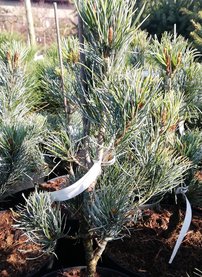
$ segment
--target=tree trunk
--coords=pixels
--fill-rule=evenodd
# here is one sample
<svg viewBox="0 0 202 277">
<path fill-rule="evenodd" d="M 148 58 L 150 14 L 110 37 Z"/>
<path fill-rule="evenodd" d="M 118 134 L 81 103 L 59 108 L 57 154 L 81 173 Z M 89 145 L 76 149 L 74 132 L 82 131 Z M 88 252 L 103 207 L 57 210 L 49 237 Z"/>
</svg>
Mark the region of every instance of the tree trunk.
<svg viewBox="0 0 202 277">
<path fill-rule="evenodd" d="M 34 27 L 32 14 L 31 5 L 31 1 L 29 0 L 24 0 L 26 13 L 27 22 L 28 28 L 29 42 L 31 46 L 34 46 L 36 43 Z"/>
<path fill-rule="evenodd" d="M 107 238 L 100 241 L 97 246 L 95 250 L 93 248 L 93 239 L 91 238 L 84 238 L 83 241 L 85 252 L 87 268 L 87 276 L 90 277 L 94 277 L 96 272 L 97 264 L 103 253 L 106 247 L 109 240 Z"/>
<path fill-rule="evenodd" d="M 84 240 L 83 238 L 83 243 L 85 251 L 85 256 L 87 268 L 87 276 L 90 277 L 94 277 L 96 272 L 96 267 L 97 263 L 94 261 L 93 252 L 94 252 L 93 249 L 93 239 L 91 238 L 85 238 Z"/>
</svg>

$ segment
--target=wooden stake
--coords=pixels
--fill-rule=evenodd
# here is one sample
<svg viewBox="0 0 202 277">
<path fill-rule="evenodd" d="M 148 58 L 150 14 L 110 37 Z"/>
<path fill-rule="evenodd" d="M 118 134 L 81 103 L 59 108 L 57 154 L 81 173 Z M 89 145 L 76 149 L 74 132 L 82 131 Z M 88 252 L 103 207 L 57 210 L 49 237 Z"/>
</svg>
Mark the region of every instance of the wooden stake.
<svg viewBox="0 0 202 277">
<path fill-rule="evenodd" d="M 89 138 L 88 138 L 90 130 L 90 123 L 88 119 L 83 116 L 83 139 L 83 143 L 85 151 L 85 164 L 88 168 L 92 165 L 91 162 L 89 151 Z M 80 60 L 81 64 L 85 65 L 84 43 L 83 30 L 83 23 L 82 19 L 79 14 L 78 17 L 78 32 L 79 36 L 80 54 Z M 83 90 L 86 94 L 88 89 L 87 84 L 86 77 L 83 66 L 81 66 L 80 74 L 80 78 Z M 83 98 L 82 101 L 84 105 L 85 103 L 85 97 L 83 94 Z"/>
<path fill-rule="evenodd" d="M 58 54 L 60 67 L 61 73 L 61 80 L 62 90 L 64 98 L 64 104 L 65 112 L 68 120 L 68 110 L 67 99 L 65 95 L 64 82 L 64 72 L 62 56 L 61 41 L 60 37 L 59 24 L 57 9 L 57 4 L 55 1 L 53 4 L 54 8 L 54 12 L 56 28 L 57 40 Z M 69 119 L 68 122 L 69 124 Z"/>
<path fill-rule="evenodd" d="M 34 27 L 33 19 L 32 15 L 31 4 L 30 0 L 26 0 L 24 1 L 26 14 L 28 28 L 29 40 L 30 45 L 33 46 L 36 44 L 35 34 Z"/>
</svg>

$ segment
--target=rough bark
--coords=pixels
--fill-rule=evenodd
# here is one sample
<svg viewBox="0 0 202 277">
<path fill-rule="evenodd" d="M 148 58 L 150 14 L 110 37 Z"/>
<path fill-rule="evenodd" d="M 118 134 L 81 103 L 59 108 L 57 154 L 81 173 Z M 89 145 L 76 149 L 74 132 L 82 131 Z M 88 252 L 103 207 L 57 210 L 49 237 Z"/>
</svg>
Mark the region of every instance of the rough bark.
<svg viewBox="0 0 202 277">
<path fill-rule="evenodd" d="M 99 242 L 95 250 L 93 248 L 93 240 L 92 238 L 88 238 L 83 240 L 84 244 L 86 258 L 87 270 L 87 276 L 90 277 L 94 277 L 96 272 L 97 264 L 103 253 L 107 245 L 108 241 L 107 239 L 104 239 Z"/>
</svg>

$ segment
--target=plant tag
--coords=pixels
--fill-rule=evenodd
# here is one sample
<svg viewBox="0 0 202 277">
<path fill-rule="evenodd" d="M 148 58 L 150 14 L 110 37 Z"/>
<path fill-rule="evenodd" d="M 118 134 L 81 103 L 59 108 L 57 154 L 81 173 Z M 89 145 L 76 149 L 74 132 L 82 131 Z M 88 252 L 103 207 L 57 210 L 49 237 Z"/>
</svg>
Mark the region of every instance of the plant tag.
<svg viewBox="0 0 202 277">
<path fill-rule="evenodd" d="M 178 124 L 179 128 L 179 132 L 181 136 L 184 136 L 185 135 L 185 131 L 184 122 L 182 119 Z"/>
<path fill-rule="evenodd" d="M 80 194 L 88 188 L 93 182 L 97 180 L 98 177 L 101 173 L 101 160 L 97 161 L 96 161 L 92 167 L 89 170 L 83 177 L 73 184 L 65 188 L 58 191 L 51 192 L 50 194 L 52 201 L 65 201 L 70 199 Z"/>
<path fill-rule="evenodd" d="M 116 160 L 116 158 L 114 154 L 113 157 L 108 161 L 103 161 L 103 156 L 97 161 L 94 162 L 94 164 L 89 170 L 83 177 L 73 184 L 65 188 L 58 191 L 50 192 L 50 194 L 52 201 L 65 201 L 75 197 L 76 196 L 80 194 L 91 186 L 93 182 L 95 182 L 101 173 L 101 166 L 109 166 L 114 164 Z"/>
<path fill-rule="evenodd" d="M 169 261 L 169 264 L 171 264 L 176 255 L 179 248 L 184 238 L 185 237 L 188 230 L 189 229 L 192 218 L 192 211 L 190 203 L 187 197 L 186 196 L 185 192 L 187 191 L 187 188 L 179 187 L 181 188 L 177 188 L 176 193 L 176 194 L 180 194 L 180 193 L 185 197 L 186 203 L 186 210 L 184 222 L 182 227 L 178 238 L 172 253 L 171 257 Z"/>
</svg>

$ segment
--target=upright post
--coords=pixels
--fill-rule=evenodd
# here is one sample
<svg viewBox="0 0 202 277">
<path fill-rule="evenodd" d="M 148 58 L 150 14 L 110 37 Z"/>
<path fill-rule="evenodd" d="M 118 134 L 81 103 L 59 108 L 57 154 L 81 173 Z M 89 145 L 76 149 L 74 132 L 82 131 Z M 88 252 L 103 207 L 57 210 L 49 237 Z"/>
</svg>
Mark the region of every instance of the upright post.
<svg viewBox="0 0 202 277">
<path fill-rule="evenodd" d="M 32 46 L 36 44 L 35 34 L 34 27 L 32 12 L 31 5 L 31 1 L 29 0 L 24 0 L 26 14 L 28 29 L 29 40 L 29 44 Z"/>
<path fill-rule="evenodd" d="M 55 2 L 53 3 L 54 9 L 55 22 L 56 28 L 57 40 L 58 54 L 60 67 L 61 75 L 61 81 L 62 89 L 64 100 L 64 104 L 65 112 L 68 119 L 68 115 L 69 111 L 68 110 L 67 99 L 65 95 L 64 84 L 64 72 L 62 56 L 61 41 L 60 37 L 59 24 L 57 8 L 57 3 Z M 67 123 L 69 123 L 68 121 Z"/>
<path fill-rule="evenodd" d="M 174 27 L 174 42 L 176 42 L 177 34 L 177 27 L 175 22 Z"/>
</svg>

